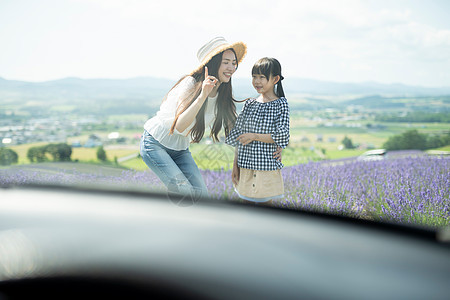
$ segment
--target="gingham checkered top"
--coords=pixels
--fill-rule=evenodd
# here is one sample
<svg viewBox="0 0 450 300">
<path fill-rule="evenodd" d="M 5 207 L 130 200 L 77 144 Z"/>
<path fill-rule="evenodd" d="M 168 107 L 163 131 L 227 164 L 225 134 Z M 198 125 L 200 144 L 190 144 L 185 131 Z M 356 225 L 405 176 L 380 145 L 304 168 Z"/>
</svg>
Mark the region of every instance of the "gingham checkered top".
<svg viewBox="0 0 450 300">
<path fill-rule="evenodd" d="M 226 138 L 225 143 L 234 146 L 238 146 L 238 166 L 241 168 L 270 171 L 283 168 L 283 164 L 273 157 L 273 153 L 277 150 L 277 146 L 284 148 L 289 144 L 289 107 L 286 98 L 282 97 L 271 102 L 263 103 L 259 102 L 252 98 L 246 101 L 242 110 L 237 119 L 234 127 Z M 258 141 L 254 141 L 244 146 L 236 140 L 238 136 L 245 133 L 251 133 L 270 134 L 275 143 L 265 143 Z"/>
</svg>

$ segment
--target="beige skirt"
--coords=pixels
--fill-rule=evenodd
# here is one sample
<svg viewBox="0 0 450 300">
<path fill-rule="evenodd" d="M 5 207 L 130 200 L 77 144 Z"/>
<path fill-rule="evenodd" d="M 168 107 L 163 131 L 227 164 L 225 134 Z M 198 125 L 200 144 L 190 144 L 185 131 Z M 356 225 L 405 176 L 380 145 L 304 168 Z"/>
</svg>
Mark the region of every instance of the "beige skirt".
<svg viewBox="0 0 450 300">
<path fill-rule="evenodd" d="M 240 168 L 240 172 L 239 181 L 235 188 L 236 191 L 241 198 L 246 200 L 260 202 L 268 201 L 272 199 L 279 198 L 284 196 L 284 188 L 283 179 L 281 174 L 281 170 L 265 171 Z"/>
</svg>

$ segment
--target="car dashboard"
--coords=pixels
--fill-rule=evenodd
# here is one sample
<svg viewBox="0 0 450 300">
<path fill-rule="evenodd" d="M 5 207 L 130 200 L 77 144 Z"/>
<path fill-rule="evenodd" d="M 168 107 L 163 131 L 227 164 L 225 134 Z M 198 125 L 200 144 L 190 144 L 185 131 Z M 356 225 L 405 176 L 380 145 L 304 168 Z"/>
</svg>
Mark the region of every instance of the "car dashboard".
<svg viewBox="0 0 450 300">
<path fill-rule="evenodd" d="M 133 191 L 118 191 L 78 187 L 50 186 L 12 186 L 0 188 L 0 299 L 26 299 L 30 297 L 91 299 L 102 297 L 113 299 L 162 299 L 166 298 L 207 299 L 445 299 L 450 293 L 450 249 L 446 235 L 429 229 L 381 223 L 338 216 L 268 207 L 256 207 L 222 200 L 202 199 L 190 207 L 178 207 L 163 194 Z"/>
</svg>

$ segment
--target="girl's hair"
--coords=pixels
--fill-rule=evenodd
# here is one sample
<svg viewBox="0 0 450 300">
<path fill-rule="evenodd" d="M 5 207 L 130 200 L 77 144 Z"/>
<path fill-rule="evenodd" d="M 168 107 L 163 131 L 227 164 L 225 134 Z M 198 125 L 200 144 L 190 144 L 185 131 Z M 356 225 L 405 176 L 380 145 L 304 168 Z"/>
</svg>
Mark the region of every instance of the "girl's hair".
<svg viewBox="0 0 450 300">
<path fill-rule="evenodd" d="M 268 80 L 271 77 L 280 76 L 280 78 L 276 84 L 275 90 L 275 94 L 279 97 L 285 97 L 284 91 L 282 85 L 282 80 L 285 78 L 281 74 L 281 66 L 278 59 L 265 57 L 258 60 L 254 65 L 252 69 L 252 75 L 260 74 L 265 76 Z"/>
<path fill-rule="evenodd" d="M 235 102 L 237 102 L 232 95 L 232 90 L 231 79 L 225 83 L 221 83 L 218 89 L 218 96 L 215 109 L 216 114 L 216 118 L 213 125 L 210 136 L 213 140 L 215 142 L 219 141 L 218 134 L 223 126 L 226 137 L 233 127 L 237 117 Z M 179 117 L 192 103 L 201 93 L 202 85 L 205 78 L 204 75 L 204 68 L 191 75 L 196 81 L 194 87 L 187 97 L 181 100 L 176 112 L 174 121 L 170 129 L 170 134 L 173 134 L 176 123 Z M 207 101 L 205 101 L 196 116 L 196 121 L 190 132 L 192 138 L 192 142 L 197 143 L 202 139 L 205 129 L 205 112 Z M 223 52 L 227 50 L 231 50 L 237 58 L 234 49 L 230 48 L 214 56 L 206 65 L 209 75 L 218 78 L 218 73 L 222 60 Z M 179 80 L 172 88 L 171 90 L 177 86 L 188 74 Z"/>
</svg>

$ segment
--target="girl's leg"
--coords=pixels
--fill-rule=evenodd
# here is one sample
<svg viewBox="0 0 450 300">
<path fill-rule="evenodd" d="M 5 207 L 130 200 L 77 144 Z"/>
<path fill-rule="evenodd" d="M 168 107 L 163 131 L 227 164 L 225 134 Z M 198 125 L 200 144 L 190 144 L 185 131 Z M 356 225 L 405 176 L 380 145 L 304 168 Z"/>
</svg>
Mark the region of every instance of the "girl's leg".
<svg viewBox="0 0 450 300">
<path fill-rule="evenodd" d="M 142 159 L 146 164 L 160 179 L 168 189 L 169 193 L 174 193 L 178 194 L 191 195 L 193 194 L 193 187 L 189 181 L 166 150 L 168 149 L 163 146 L 148 133 L 145 131 L 141 140 L 140 151 Z"/>
<path fill-rule="evenodd" d="M 256 202 L 255 204 L 259 206 L 272 206 L 273 202 L 272 198 L 271 200 L 265 201 L 267 202 Z"/>
<path fill-rule="evenodd" d="M 243 199 L 242 202 L 242 203 L 247 204 L 258 206 L 272 206 L 273 202 L 273 200 L 272 199 L 264 202 L 261 202 L 251 201 Z"/>
<path fill-rule="evenodd" d="M 201 174 L 199 169 L 192 156 L 188 148 L 187 150 L 180 151 L 175 155 L 173 155 L 173 159 L 184 175 L 189 181 L 195 189 L 195 195 L 198 197 L 209 197 L 208 189 Z"/>
</svg>

